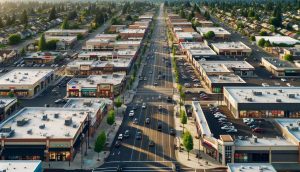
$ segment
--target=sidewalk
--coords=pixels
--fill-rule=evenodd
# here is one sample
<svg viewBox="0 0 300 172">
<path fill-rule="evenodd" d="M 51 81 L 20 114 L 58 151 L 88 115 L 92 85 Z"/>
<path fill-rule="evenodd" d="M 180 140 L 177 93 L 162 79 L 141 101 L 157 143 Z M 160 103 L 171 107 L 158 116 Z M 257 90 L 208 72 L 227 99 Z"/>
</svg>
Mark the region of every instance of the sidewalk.
<svg viewBox="0 0 300 172">
<path fill-rule="evenodd" d="M 195 135 L 196 136 L 198 135 L 196 131 L 196 127 L 194 123 L 194 119 L 191 117 L 189 117 L 186 125 L 184 125 L 185 131 L 189 131 L 193 137 L 194 149 L 190 151 L 189 156 L 189 161 L 188 158 L 188 154 L 186 150 L 185 152 L 183 144 L 181 147 L 184 150 L 180 151 L 178 150 L 180 149 L 176 149 L 175 154 L 177 161 L 186 166 L 191 168 L 198 169 L 207 169 L 219 167 L 223 167 L 217 161 L 205 154 L 204 153 L 202 147 L 199 143 L 199 139 L 196 139 Z M 179 114 L 179 107 L 177 104 L 174 108 L 174 115 L 175 127 L 177 135 L 176 140 L 176 144 L 181 143 L 182 145 L 182 139 L 181 139 L 183 128 L 182 129 L 182 124 L 180 122 L 180 117 L 175 115 L 177 114 L 175 113 Z M 198 154 L 199 153 L 199 149 L 200 147 L 200 155 L 201 159 L 197 158 L 196 159 L 196 154 Z M 185 110 L 184 106 L 182 106 L 181 110 Z"/>
</svg>

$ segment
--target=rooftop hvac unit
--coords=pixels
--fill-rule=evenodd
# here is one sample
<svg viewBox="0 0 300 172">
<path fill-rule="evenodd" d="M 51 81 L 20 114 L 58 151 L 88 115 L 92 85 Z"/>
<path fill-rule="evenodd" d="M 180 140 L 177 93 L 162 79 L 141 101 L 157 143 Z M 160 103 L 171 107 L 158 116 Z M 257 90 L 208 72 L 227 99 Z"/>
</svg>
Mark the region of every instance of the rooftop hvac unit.
<svg viewBox="0 0 300 172">
<path fill-rule="evenodd" d="M 84 100 L 83 105 L 90 107 L 91 107 L 92 103 L 91 100 Z"/>
<path fill-rule="evenodd" d="M 281 93 L 284 91 L 280 89 L 281 90 L 277 90 Z"/>
<path fill-rule="evenodd" d="M 70 126 L 72 123 L 72 117 L 67 117 L 65 120 L 65 124 L 66 126 Z"/>
<path fill-rule="evenodd" d="M 38 127 L 41 129 L 45 129 L 45 124 L 43 124 Z"/>
<path fill-rule="evenodd" d="M 23 118 L 19 120 L 17 120 L 17 126 L 24 126 L 29 120 L 27 118 Z"/>
<path fill-rule="evenodd" d="M 59 114 L 57 113 L 55 113 L 54 116 L 54 118 L 59 118 Z"/>
<path fill-rule="evenodd" d="M 12 131 L 11 126 L 7 127 L 8 126 L 5 126 L 1 128 L 0 131 L 0 132 L 4 133 L 11 132 Z"/>
<path fill-rule="evenodd" d="M 44 121 L 48 120 L 47 114 L 43 114 L 42 119 Z"/>
<path fill-rule="evenodd" d="M 282 102 L 282 100 L 280 99 L 276 99 L 276 102 Z"/>
<path fill-rule="evenodd" d="M 254 139 L 254 143 L 258 143 L 258 138 L 256 136 Z"/>
<path fill-rule="evenodd" d="M 291 98 L 295 98 L 295 94 L 288 94 L 288 97 Z"/>
<path fill-rule="evenodd" d="M 77 124 L 73 124 L 73 128 L 77 128 Z"/>
<path fill-rule="evenodd" d="M 251 102 L 254 100 L 250 97 L 245 99 L 248 101 Z"/>
<path fill-rule="evenodd" d="M 253 95 L 258 96 L 262 96 L 262 92 L 258 91 L 253 91 Z"/>
<path fill-rule="evenodd" d="M 27 130 L 27 134 L 30 134 L 31 136 L 32 132 L 32 129 L 28 129 L 30 130 Z"/>
</svg>

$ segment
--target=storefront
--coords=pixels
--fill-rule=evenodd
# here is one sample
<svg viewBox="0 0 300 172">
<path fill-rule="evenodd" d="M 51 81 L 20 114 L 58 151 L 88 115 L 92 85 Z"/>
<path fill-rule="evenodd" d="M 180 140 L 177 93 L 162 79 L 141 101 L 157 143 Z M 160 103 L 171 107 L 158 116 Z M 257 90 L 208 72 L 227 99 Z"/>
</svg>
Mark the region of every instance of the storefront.
<svg viewBox="0 0 300 172">
<path fill-rule="evenodd" d="M 218 151 L 209 143 L 207 141 L 203 141 L 202 144 L 204 153 L 205 153 L 211 157 L 215 159 L 217 159 L 217 155 Z"/>
<path fill-rule="evenodd" d="M 82 88 L 81 91 L 81 96 L 84 97 L 96 97 L 97 89 L 95 88 Z"/>
<path fill-rule="evenodd" d="M 79 89 L 69 89 L 68 92 L 68 96 L 71 97 L 80 97 L 80 93 Z"/>
<path fill-rule="evenodd" d="M 49 152 L 49 161 L 70 161 L 71 159 L 71 154 L 68 148 L 68 150 L 62 150 L 64 149 L 59 150 L 55 150 L 55 151 L 50 149 Z"/>
</svg>

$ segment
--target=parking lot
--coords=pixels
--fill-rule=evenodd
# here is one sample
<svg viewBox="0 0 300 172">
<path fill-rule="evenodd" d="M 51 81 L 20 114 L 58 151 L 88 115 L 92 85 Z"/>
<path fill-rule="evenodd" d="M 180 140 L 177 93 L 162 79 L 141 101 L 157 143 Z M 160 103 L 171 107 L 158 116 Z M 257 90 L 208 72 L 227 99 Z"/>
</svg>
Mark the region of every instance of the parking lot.
<svg viewBox="0 0 300 172">
<path fill-rule="evenodd" d="M 273 137 L 280 136 L 280 134 L 275 128 L 271 122 L 266 119 L 250 119 L 252 120 L 235 119 L 228 110 L 226 106 L 221 106 L 218 108 L 214 108 L 206 106 L 202 107 L 202 108 L 207 121 L 212 133 L 213 133 L 214 137 L 219 138 L 220 135 L 228 134 L 238 136 L 236 137 L 242 136 L 246 136 L 250 137 L 253 135 L 255 135 L 259 137 Z M 223 116 L 217 117 L 213 114 L 221 114 L 225 116 Z M 244 122 L 244 120 L 248 122 L 248 125 Z M 249 123 L 251 120 L 253 122 Z M 259 128 L 260 129 L 255 129 L 255 128 Z"/>
</svg>

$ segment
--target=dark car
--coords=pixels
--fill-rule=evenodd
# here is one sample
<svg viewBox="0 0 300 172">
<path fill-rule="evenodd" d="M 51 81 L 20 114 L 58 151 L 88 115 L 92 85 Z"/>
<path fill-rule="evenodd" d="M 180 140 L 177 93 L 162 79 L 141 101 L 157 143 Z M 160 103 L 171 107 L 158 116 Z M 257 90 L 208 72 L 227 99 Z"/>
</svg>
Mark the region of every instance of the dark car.
<svg viewBox="0 0 300 172">
<path fill-rule="evenodd" d="M 126 130 L 124 134 L 124 137 L 127 138 L 130 136 L 130 131 L 128 130 Z"/>
<path fill-rule="evenodd" d="M 157 124 L 157 130 L 160 131 L 162 130 L 162 124 L 163 123 L 159 122 Z"/>
<path fill-rule="evenodd" d="M 155 144 L 151 139 L 149 142 L 149 147 L 151 147 L 155 146 Z"/>
<path fill-rule="evenodd" d="M 176 134 L 175 130 L 174 129 L 170 129 L 170 135 L 175 136 Z"/>
<path fill-rule="evenodd" d="M 145 121 L 146 124 L 150 124 L 150 118 L 146 118 Z"/>
<path fill-rule="evenodd" d="M 141 132 L 137 132 L 136 137 L 137 140 L 139 140 L 143 137 L 142 136 Z"/>
<path fill-rule="evenodd" d="M 121 141 L 119 140 L 117 140 L 115 144 L 115 147 L 118 148 L 121 146 Z"/>
<path fill-rule="evenodd" d="M 264 129 L 258 127 L 251 130 L 254 132 L 259 133 L 265 132 L 264 131 Z"/>
<path fill-rule="evenodd" d="M 169 95 L 167 98 L 167 102 L 172 102 L 172 99 Z"/>
</svg>

